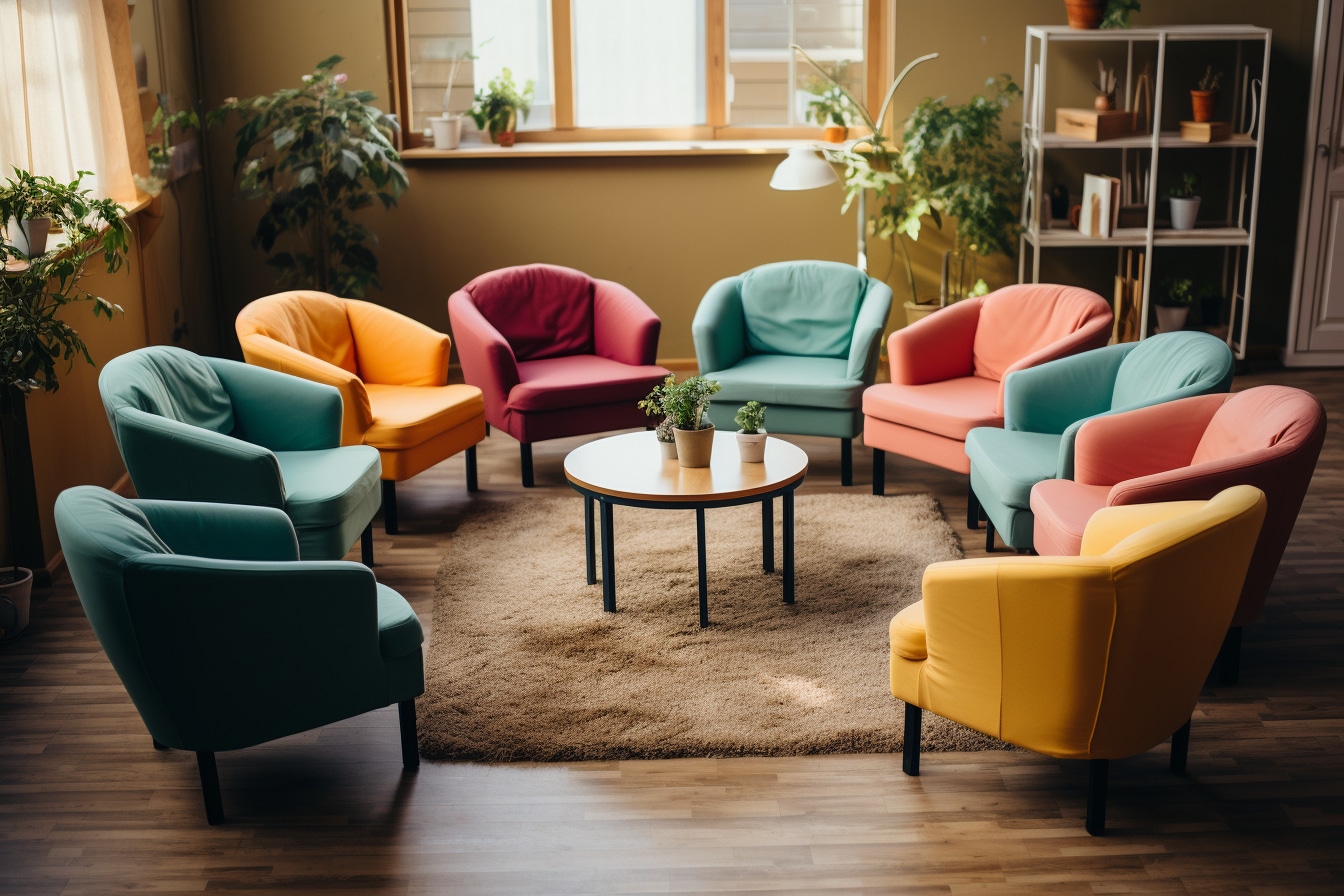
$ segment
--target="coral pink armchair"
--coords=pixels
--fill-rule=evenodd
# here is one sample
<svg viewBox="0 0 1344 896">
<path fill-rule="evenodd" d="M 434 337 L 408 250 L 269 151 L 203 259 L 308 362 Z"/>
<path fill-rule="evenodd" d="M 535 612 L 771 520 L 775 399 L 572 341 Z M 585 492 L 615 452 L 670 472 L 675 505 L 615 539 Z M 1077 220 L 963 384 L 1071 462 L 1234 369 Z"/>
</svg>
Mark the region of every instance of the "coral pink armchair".
<svg viewBox="0 0 1344 896">
<path fill-rule="evenodd" d="M 964 448 L 966 434 L 975 427 L 1003 427 L 1003 382 L 1009 373 L 1106 344 L 1113 324 L 1111 309 L 1103 298 L 1086 289 L 1048 284 L 1025 284 L 1006 287 L 982 297 L 961 301 L 891 335 L 888 342 L 891 382 L 870 386 L 863 395 L 864 443 L 873 449 L 873 491 L 880 496 L 884 492 L 885 452 L 890 451 L 965 474 L 971 469 Z"/>
<path fill-rule="evenodd" d="M 661 324 L 656 314 L 627 287 L 565 267 L 535 264 L 498 270 L 478 276 L 448 299 L 450 322 L 465 380 L 483 390 L 486 421 L 520 441 L 523 485 L 533 486 L 532 442 L 646 425 L 648 420 L 636 404 L 670 373 L 654 363 Z"/>
<path fill-rule="evenodd" d="M 1042 555 L 1079 555 L 1087 520 L 1102 507 L 1209 498 L 1234 484 L 1252 484 L 1267 494 L 1268 509 L 1219 663 L 1224 683 L 1236 682 L 1241 627 L 1259 616 L 1298 514 L 1324 440 L 1326 421 L 1321 403 L 1309 392 L 1282 386 L 1263 386 L 1236 393 L 1198 396 L 1090 420 L 1082 425 L 1076 442 L 1074 480 L 1054 479 L 1038 482 L 1031 491 L 1035 549 Z"/>
</svg>

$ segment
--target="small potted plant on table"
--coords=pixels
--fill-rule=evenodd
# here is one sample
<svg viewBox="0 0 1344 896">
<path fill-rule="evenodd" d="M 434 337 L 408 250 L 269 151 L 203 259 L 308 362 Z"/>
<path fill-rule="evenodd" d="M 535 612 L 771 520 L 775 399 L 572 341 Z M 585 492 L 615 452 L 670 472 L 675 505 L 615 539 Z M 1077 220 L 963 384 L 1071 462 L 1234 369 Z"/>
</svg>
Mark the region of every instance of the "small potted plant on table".
<svg viewBox="0 0 1344 896">
<path fill-rule="evenodd" d="M 669 374 L 662 383 L 655 387 L 646 398 L 638 402 L 637 406 L 649 416 L 660 416 L 664 418 L 654 428 L 663 459 L 668 460 L 677 459 L 678 455 L 673 429 L 673 421 L 664 405 L 665 398 L 669 391 L 676 387 L 675 375 Z"/>
<path fill-rule="evenodd" d="M 1187 278 L 1174 278 L 1166 282 L 1165 288 L 1155 297 L 1158 326 L 1159 332 L 1166 333 L 1180 330 L 1184 328 L 1190 307 L 1194 299 L 1194 289 L 1192 281 Z"/>
<path fill-rule="evenodd" d="M 709 380 L 702 376 L 694 376 L 664 389 L 663 408 L 672 422 L 679 463 L 684 467 L 706 467 L 710 465 L 714 436 L 714 425 L 703 418 L 712 395 L 720 391 L 721 386 L 717 381 Z"/>
<path fill-rule="evenodd" d="M 511 69 L 503 68 L 501 73 L 490 81 L 486 89 L 477 92 L 469 113 L 479 129 L 488 131 L 492 141 L 505 147 L 514 145 L 518 115 L 526 120 L 534 94 L 534 81 L 528 80 L 521 91 L 514 81 Z"/>
<path fill-rule="evenodd" d="M 751 400 L 737 410 L 734 420 L 740 428 L 737 434 L 737 442 L 741 460 L 745 463 L 763 463 L 767 434 L 763 426 L 766 407 L 755 400 Z"/>
</svg>

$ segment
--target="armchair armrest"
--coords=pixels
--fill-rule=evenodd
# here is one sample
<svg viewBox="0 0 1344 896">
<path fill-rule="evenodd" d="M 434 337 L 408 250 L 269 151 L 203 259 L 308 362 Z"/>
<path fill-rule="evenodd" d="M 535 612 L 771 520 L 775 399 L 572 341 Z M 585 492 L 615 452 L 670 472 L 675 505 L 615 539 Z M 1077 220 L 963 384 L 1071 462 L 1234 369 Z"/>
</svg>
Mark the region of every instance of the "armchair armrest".
<svg viewBox="0 0 1344 896">
<path fill-rule="evenodd" d="M 1016 371 L 1005 378 L 1005 429 L 1044 433 L 1063 433 L 1072 424 L 1110 409 L 1115 379 L 1121 363 L 1138 343 L 1127 343 L 1105 347 L 1085 354 L 1067 357 L 1034 367 Z"/>
<path fill-rule="evenodd" d="M 706 293 L 696 310 L 692 324 L 692 335 L 700 374 L 728 369 L 740 362 L 746 355 L 747 342 L 745 318 L 741 302 L 740 288 L 741 276 L 735 276 L 718 280 Z"/>
<path fill-rule="evenodd" d="M 1290 478 L 1293 465 L 1303 461 L 1269 448 L 1263 448 L 1248 453 L 1135 477 L 1115 484 L 1108 495 L 1107 502 L 1110 506 L 1182 501 L 1206 501 L 1232 486 L 1249 484 L 1264 487 Z"/>
<path fill-rule="evenodd" d="M 477 308 L 470 294 L 462 289 L 449 296 L 448 307 L 451 328 L 456 341 L 458 354 L 466 382 L 481 389 L 486 407 L 487 419 L 501 427 L 509 395 L 512 388 L 520 382 L 518 364 L 513 350 L 503 336 Z"/>
<path fill-rule="evenodd" d="M 451 343 L 448 336 L 418 321 L 375 303 L 346 299 L 346 310 L 355 346 L 356 364 L 363 382 L 388 385 L 441 386 L 447 383 Z"/>
<path fill-rule="evenodd" d="M 341 445 L 362 445 L 364 434 L 372 424 L 373 418 L 369 399 L 363 384 L 355 374 L 266 336 L 252 333 L 239 339 L 247 363 L 336 387 L 340 393 L 343 405 Z"/>
<path fill-rule="evenodd" d="M 246 505 L 138 499 L 133 503 L 146 517 L 157 535 L 177 554 L 220 559 L 264 561 L 297 561 L 300 557 L 298 543 L 291 521 L 283 511 L 273 508 Z"/>
<path fill-rule="evenodd" d="M 1085 527 L 1081 549 L 1083 556 L 1098 556 L 1108 553 L 1125 538 L 1153 524 L 1176 518 L 1196 511 L 1204 507 L 1208 502 L 1202 501 L 1177 501 L 1101 508 L 1093 514 Z"/>
<path fill-rule="evenodd" d="M 1115 485 L 1132 479 L 1188 466 L 1212 418 L 1228 396 L 1223 394 L 1196 397 L 1178 402 L 1168 402 L 1119 414 L 1110 414 L 1091 418 L 1082 423 L 1075 443 L 1074 480 L 1085 485 Z"/>
<path fill-rule="evenodd" d="M 1006 369 L 999 390 L 998 409 L 1002 414 L 1004 407 L 1004 391 L 1008 375 L 1014 372 L 1034 367 L 1083 352 L 1096 349 L 1106 345 L 1112 330 L 1113 318 L 1109 313 L 1104 316 L 1091 319 L 1076 331 L 1018 360 Z"/>
<path fill-rule="evenodd" d="M 888 355 L 892 383 L 900 385 L 920 385 L 973 375 L 973 348 L 983 298 L 973 298 L 949 306 L 929 315 L 916 323 L 893 332 L 888 341 Z"/>
<path fill-rule="evenodd" d="M 594 350 L 597 355 L 634 366 L 652 365 L 656 363 L 657 350 L 662 321 L 632 290 L 616 282 L 594 278 L 593 324 L 594 330 Z"/>
<path fill-rule="evenodd" d="M 892 291 L 886 284 L 869 277 L 868 287 L 856 318 L 849 352 L 846 376 L 852 380 L 858 380 L 870 386 L 875 381 L 879 359 L 878 347 L 890 316 L 892 300 Z"/>
<path fill-rule="evenodd" d="M 278 461 L 269 449 L 225 435 L 127 407 L 116 410 L 115 421 L 119 443 L 129 472 L 139 494 L 154 499 L 244 504 L 281 508 L 285 507 L 285 494 Z"/>
<path fill-rule="evenodd" d="M 205 361 L 212 367 L 230 396 L 238 437 L 274 451 L 297 451 L 333 448 L 340 445 L 343 407 L 340 391 L 329 385 L 230 360 L 208 357 Z"/>
</svg>

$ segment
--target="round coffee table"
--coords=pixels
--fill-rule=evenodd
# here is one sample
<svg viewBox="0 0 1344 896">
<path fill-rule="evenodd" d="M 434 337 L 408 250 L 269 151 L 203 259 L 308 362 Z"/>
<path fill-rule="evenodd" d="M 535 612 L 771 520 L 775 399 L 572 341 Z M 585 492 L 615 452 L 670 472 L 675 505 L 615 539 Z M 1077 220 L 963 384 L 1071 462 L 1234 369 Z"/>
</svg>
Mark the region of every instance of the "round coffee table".
<svg viewBox="0 0 1344 896">
<path fill-rule="evenodd" d="M 794 492 L 807 474 L 808 455 L 793 444 L 768 436 L 764 463 L 741 463 L 733 433 L 715 432 L 711 467 L 683 468 L 676 459 L 663 460 L 654 432 L 639 432 L 603 438 L 574 449 L 565 459 L 565 473 L 574 488 L 585 496 L 585 541 L 588 585 L 597 583 L 594 552 L 593 503 L 600 505 L 603 603 L 606 612 L 615 612 L 613 506 L 617 504 L 647 508 L 695 509 L 697 518 L 700 626 L 708 626 L 705 526 L 705 509 L 760 502 L 762 506 L 762 565 L 765 572 L 774 572 L 773 498 L 783 497 L 783 601 L 794 603 Z"/>
</svg>

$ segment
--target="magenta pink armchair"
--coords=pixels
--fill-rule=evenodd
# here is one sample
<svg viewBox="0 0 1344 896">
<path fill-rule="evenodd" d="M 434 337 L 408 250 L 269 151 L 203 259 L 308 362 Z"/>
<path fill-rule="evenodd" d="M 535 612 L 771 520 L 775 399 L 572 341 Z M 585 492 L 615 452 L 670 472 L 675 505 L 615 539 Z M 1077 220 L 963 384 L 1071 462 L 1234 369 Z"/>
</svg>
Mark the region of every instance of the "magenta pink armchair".
<svg viewBox="0 0 1344 896">
<path fill-rule="evenodd" d="M 873 491 L 880 496 L 884 492 L 885 452 L 889 451 L 967 474 L 971 468 L 965 452 L 966 434 L 975 427 L 1003 427 L 1003 382 L 1011 372 L 1105 345 L 1111 333 L 1113 315 L 1105 300 L 1089 290 L 1043 283 L 1008 286 L 982 297 L 960 301 L 892 334 L 888 341 L 891 381 L 870 386 L 863 395 L 864 443 L 873 450 Z M 967 524 L 977 528 L 973 506 Z"/>
<path fill-rule="evenodd" d="M 636 404 L 670 373 L 655 363 L 661 323 L 657 315 L 628 288 L 563 266 L 534 264 L 493 271 L 479 276 L 449 297 L 448 308 L 452 333 L 466 382 L 483 390 L 486 421 L 520 441 L 523 486 L 533 486 L 532 442 L 646 425 L 648 420 Z"/>
<path fill-rule="evenodd" d="M 1284 386 L 1262 386 L 1235 393 L 1197 396 L 1086 421 L 1077 435 L 1073 480 L 1053 479 L 1036 483 L 1029 499 L 1034 518 L 1034 546 L 1041 555 L 1079 555 L 1084 527 L 1095 511 L 1109 506 L 1207 499 L 1232 485 L 1247 484 L 1260 488 L 1267 496 L 1268 509 L 1218 667 L 1224 683 L 1236 682 L 1241 628 L 1260 614 L 1310 482 L 1323 443 L 1326 424 L 1323 407 L 1311 393 Z"/>
</svg>

